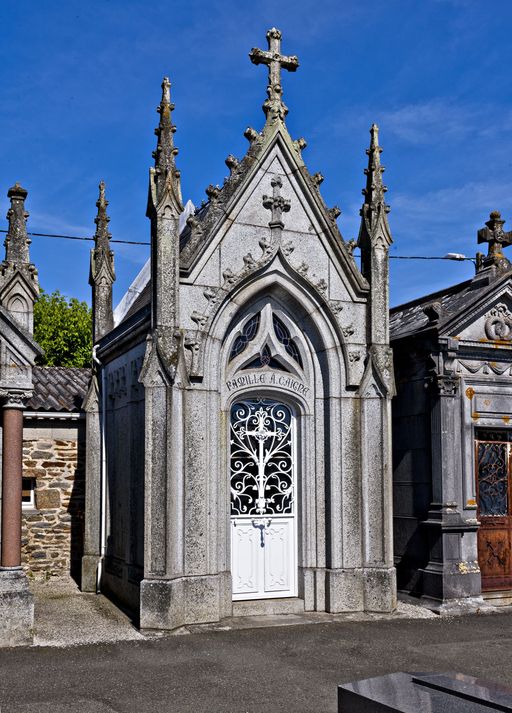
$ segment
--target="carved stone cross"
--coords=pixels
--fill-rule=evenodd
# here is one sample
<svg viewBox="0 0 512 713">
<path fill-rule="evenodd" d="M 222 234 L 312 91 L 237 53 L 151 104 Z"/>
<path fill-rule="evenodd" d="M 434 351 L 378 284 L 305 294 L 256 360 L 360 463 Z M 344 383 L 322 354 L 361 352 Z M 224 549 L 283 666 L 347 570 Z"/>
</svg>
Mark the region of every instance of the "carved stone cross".
<svg viewBox="0 0 512 713">
<path fill-rule="evenodd" d="M 505 221 L 501 219 L 501 214 L 497 211 L 493 211 L 490 215 L 490 220 L 485 223 L 486 227 L 478 230 L 478 244 L 486 242 L 489 244 L 488 251 L 488 257 L 493 257 L 499 255 L 501 258 L 503 247 L 512 244 L 512 231 L 506 233 L 503 228 Z"/>
<path fill-rule="evenodd" d="M 273 194 L 271 197 L 266 195 L 263 196 L 263 206 L 271 211 L 271 219 L 268 225 L 272 228 L 284 229 L 284 225 L 282 221 L 282 214 L 290 211 L 290 200 L 286 199 L 280 194 L 280 190 L 282 187 L 282 180 L 278 175 L 271 179 L 271 185 L 273 189 Z"/>
<path fill-rule="evenodd" d="M 280 54 L 282 34 L 280 30 L 273 28 L 268 31 L 266 35 L 268 43 L 268 52 L 254 47 L 249 54 L 251 60 L 255 65 L 264 64 L 268 66 L 269 70 L 269 75 L 267 91 L 268 97 L 263 106 L 263 109 L 268 118 L 269 112 L 272 118 L 284 118 L 288 111 L 282 100 L 281 72 L 281 68 L 295 72 L 299 65 L 297 56 L 286 56 Z"/>
</svg>

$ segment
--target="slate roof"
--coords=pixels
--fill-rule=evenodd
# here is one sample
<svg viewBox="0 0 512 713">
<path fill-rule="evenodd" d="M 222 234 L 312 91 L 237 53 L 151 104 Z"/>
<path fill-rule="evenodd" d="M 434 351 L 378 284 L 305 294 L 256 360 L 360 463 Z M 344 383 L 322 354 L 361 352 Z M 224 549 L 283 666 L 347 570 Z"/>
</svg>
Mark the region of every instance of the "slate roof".
<svg viewBox="0 0 512 713">
<path fill-rule="evenodd" d="M 38 366 L 33 368 L 33 395 L 27 405 L 27 411 L 56 412 L 73 412 L 77 413 L 81 411 L 81 406 L 87 390 L 91 374 L 91 369 L 87 368 L 55 367 L 42 367 Z"/>
<path fill-rule="evenodd" d="M 500 283 L 511 279 L 512 272 L 508 271 L 501 276 L 489 281 L 479 279 L 478 272 L 474 278 L 422 297 L 408 303 L 394 307 L 390 311 L 390 337 L 392 341 L 423 330 L 429 325 L 429 319 L 423 310 L 428 305 L 435 302 L 441 304 L 441 312 L 439 321 L 436 326 L 443 324 L 462 312 L 470 310 L 473 304 L 482 298 L 484 294 L 493 289 Z"/>
<path fill-rule="evenodd" d="M 121 323 L 126 321 L 130 317 L 135 314 L 144 307 L 150 304 L 151 300 L 151 279 L 146 284 L 126 313 L 122 318 Z"/>
<path fill-rule="evenodd" d="M 412 301 L 395 307 L 390 310 L 390 336 L 392 340 L 420 330 L 426 327 L 429 321 L 423 310 L 424 307 L 433 302 L 441 302 L 443 317 L 455 314 L 463 305 L 467 298 L 472 286 L 472 279 L 440 291 L 423 296 Z"/>
</svg>

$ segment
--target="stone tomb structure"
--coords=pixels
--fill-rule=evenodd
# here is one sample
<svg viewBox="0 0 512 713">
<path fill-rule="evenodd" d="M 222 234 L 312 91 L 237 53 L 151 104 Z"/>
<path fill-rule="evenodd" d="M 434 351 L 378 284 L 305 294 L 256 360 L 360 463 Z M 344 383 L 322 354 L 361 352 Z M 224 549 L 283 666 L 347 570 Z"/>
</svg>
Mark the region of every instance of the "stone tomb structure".
<svg viewBox="0 0 512 713">
<path fill-rule="evenodd" d="M 9 226 L 5 241 L 5 258 L 0 264 L 0 399 L 1 413 L 0 436 L 1 465 L 0 476 L 1 489 L 0 528 L 0 646 L 27 644 L 32 642 L 33 618 L 33 601 L 28 586 L 28 581 L 21 565 L 22 456 L 23 452 L 23 412 L 32 393 L 33 382 L 32 371 L 35 359 L 42 352 L 33 339 L 33 304 L 39 293 L 37 270 L 30 261 L 29 250 L 30 240 L 27 234 L 25 202 L 27 191 L 17 183 L 7 191 L 11 204 L 7 214 Z"/>
<path fill-rule="evenodd" d="M 512 242 L 512 232 L 505 232 L 500 214 L 494 211 L 484 228 L 478 231 L 478 243 L 488 243 L 488 255 L 477 254 L 475 278 L 391 310 L 391 330 L 397 388 L 397 395 L 393 402 L 394 498 L 394 540 L 399 589 L 422 598 L 425 603 L 443 611 L 458 611 L 482 606 L 482 598 L 509 603 L 512 596 L 512 267 L 502 250 Z"/>
<path fill-rule="evenodd" d="M 388 335 L 388 248 L 390 244 L 377 127 L 372 126 L 359 241 L 363 264 L 360 272 L 335 222 L 340 210 L 326 208 L 319 191 L 322 175 L 309 173 L 302 159 L 305 140 L 292 140 L 285 125 L 286 107 L 282 99 L 281 70 L 296 71 L 298 58 L 281 54 L 279 30 L 267 32 L 269 51 L 251 50 L 251 62 L 269 66 L 264 130 L 246 129 L 249 149 L 242 161 L 228 155 L 229 176 L 222 187 L 208 186 L 208 200 L 179 227 L 183 212 L 168 80 L 164 78 L 154 166 L 150 171 L 147 215 L 151 223 L 151 279 L 139 286 L 139 295 L 114 327 L 111 292 L 114 273 L 104 187 L 100 189 L 95 247 L 91 257 L 96 365 L 87 398 L 86 512 L 82 586 L 90 592 L 100 588 L 140 614 L 141 628 L 170 629 L 189 623 L 215 621 L 233 614 L 301 611 L 392 611 L 395 606 L 395 573 L 392 554 L 390 404 L 393 393 L 393 367 Z"/>
</svg>

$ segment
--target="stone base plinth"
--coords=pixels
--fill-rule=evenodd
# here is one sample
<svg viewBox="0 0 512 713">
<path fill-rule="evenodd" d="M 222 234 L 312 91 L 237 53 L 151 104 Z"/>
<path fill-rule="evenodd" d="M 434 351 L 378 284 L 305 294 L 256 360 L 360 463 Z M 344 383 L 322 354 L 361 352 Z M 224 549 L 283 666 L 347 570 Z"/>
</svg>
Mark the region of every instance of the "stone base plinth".
<svg viewBox="0 0 512 713">
<path fill-rule="evenodd" d="M 7 647 L 29 645 L 33 644 L 34 610 L 33 597 L 29 589 L 28 580 L 21 568 L 0 568 L 0 647 Z"/>
<path fill-rule="evenodd" d="M 368 568 L 364 570 L 364 610 L 368 612 L 376 612 L 391 613 L 396 609 L 397 603 L 396 569 L 393 567 L 389 568 Z"/>
<path fill-rule="evenodd" d="M 82 592 L 91 592 L 96 593 L 97 589 L 98 567 L 100 559 L 99 555 L 83 555 L 82 560 L 81 579 L 80 588 Z"/>
<path fill-rule="evenodd" d="M 489 603 L 484 601 L 483 597 L 469 597 L 454 599 L 440 601 L 427 596 L 422 596 L 419 601 L 422 606 L 442 616 L 450 616 L 461 615 L 483 611 L 492 611 L 493 609 Z"/>
<path fill-rule="evenodd" d="M 338 613 L 359 611 L 378 612 L 393 612 L 397 605 L 396 582 L 396 571 L 394 567 L 388 568 L 375 568 L 358 568 L 342 570 L 326 570 L 326 611 L 333 613 Z"/>
<path fill-rule="evenodd" d="M 425 569 L 421 570 L 422 576 L 423 600 L 437 602 L 437 606 L 445 608 L 453 608 L 451 603 L 465 600 L 482 602 L 481 593 L 481 577 L 478 562 L 459 562 L 455 563 L 448 561 L 446 562 L 430 562 Z"/>
<path fill-rule="evenodd" d="M 352 569 L 326 569 L 326 581 L 325 594 L 326 601 L 325 611 L 332 613 L 338 613 L 360 611 L 364 611 L 364 593 L 363 570 L 359 568 Z"/>
<path fill-rule="evenodd" d="M 228 573 L 216 575 L 185 577 L 166 580 L 162 579 L 143 579 L 140 586 L 140 628 L 152 630 L 172 630 L 188 624 L 195 624 L 217 622 L 221 619 L 231 615 L 231 579 Z"/>
</svg>

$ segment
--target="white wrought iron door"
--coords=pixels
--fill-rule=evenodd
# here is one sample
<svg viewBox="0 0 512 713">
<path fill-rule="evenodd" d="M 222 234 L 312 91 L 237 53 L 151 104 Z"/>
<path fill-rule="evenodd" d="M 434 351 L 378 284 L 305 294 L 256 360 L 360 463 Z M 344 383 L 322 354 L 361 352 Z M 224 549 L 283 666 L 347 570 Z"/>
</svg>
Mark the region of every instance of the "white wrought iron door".
<svg viewBox="0 0 512 713">
<path fill-rule="evenodd" d="M 233 584 L 233 599 L 237 600 L 296 596 L 297 568 L 296 504 L 295 419 L 291 410 L 287 405 L 268 399 L 248 399 L 234 403 L 231 409 L 230 444 L 231 526 L 231 568 Z"/>
</svg>

